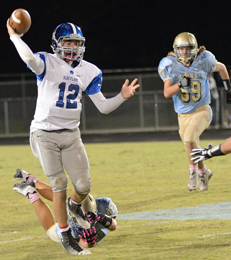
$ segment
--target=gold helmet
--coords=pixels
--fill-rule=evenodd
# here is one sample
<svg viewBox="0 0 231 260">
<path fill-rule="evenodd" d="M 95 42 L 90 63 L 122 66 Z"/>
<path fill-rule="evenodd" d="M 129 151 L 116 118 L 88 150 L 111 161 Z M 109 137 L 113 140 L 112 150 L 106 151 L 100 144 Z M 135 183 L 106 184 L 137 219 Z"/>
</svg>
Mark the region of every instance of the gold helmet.
<svg viewBox="0 0 231 260">
<path fill-rule="evenodd" d="M 88 211 L 96 212 L 97 211 L 97 207 L 96 202 L 92 195 L 90 194 L 88 194 L 88 195 L 84 200 L 82 203 L 82 207 L 84 212 L 86 213 Z M 75 215 L 69 210 L 69 207 L 67 207 L 67 210 L 68 220 L 72 227 L 78 227 L 80 226 Z"/>
<path fill-rule="evenodd" d="M 185 32 L 178 34 L 175 39 L 173 44 L 174 54 L 175 54 L 178 61 L 186 63 L 186 64 L 195 59 L 197 55 L 197 51 L 198 47 L 197 41 L 194 35 L 188 32 Z M 179 47 L 190 47 L 190 50 L 183 51 L 183 52 L 179 50 Z"/>
<path fill-rule="evenodd" d="M 84 200 L 82 203 L 83 210 L 86 212 L 89 211 L 95 212 L 97 211 L 97 207 L 96 202 L 94 198 L 91 194 L 88 194 L 88 195 Z"/>
</svg>

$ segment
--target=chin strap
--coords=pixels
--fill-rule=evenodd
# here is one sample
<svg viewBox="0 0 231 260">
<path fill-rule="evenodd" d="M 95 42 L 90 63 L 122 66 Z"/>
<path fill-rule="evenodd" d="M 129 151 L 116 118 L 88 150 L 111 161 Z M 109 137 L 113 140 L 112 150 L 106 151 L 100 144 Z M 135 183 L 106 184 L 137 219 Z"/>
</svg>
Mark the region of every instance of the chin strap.
<svg viewBox="0 0 231 260">
<path fill-rule="evenodd" d="M 76 60 L 75 60 L 70 64 L 74 69 L 77 65 L 78 67 L 79 62 Z"/>
</svg>

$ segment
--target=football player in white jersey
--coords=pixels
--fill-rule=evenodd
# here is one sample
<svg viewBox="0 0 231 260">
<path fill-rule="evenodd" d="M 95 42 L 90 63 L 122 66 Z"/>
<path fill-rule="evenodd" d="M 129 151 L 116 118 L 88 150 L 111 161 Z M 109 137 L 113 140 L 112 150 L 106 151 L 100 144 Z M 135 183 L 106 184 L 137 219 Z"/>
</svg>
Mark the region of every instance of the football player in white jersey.
<svg viewBox="0 0 231 260">
<path fill-rule="evenodd" d="M 118 214 L 118 210 L 116 206 L 110 198 L 104 197 L 94 199 L 92 195 L 90 193 L 84 200 L 82 204 L 83 209 L 87 214 L 91 223 L 91 227 L 88 230 L 81 227 L 73 214 L 67 209 L 68 222 L 73 236 L 79 243 L 82 247 L 86 248 L 93 247 L 97 243 L 98 243 L 107 235 L 109 231 L 114 231 L 117 227 L 117 223 L 115 219 Z M 50 239 L 56 242 L 60 242 L 62 237 L 58 225 L 55 221 L 49 207 L 43 201 L 41 197 L 51 201 L 53 200 L 53 194 L 51 186 L 39 180 L 34 176 L 22 169 L 17 169 L 14 177 L 22 182 L 14 185 L 13 190 L 14 190 L 28 198 L 32 204 L 40 222 Z"/>
<path fill-rule="evenodd" d="M 180 136 L 185 146 L 189 161 L 189 178 L 188 189 L 189 191 L 196 190 L 198 186 L 198 174 L 200 181 L 199 191 L 203 191 L 208 189 L 208 181 L 212 176 L 212 172 L 208 169 L 206 167 L 203 161 L 198 162 L 198 164 L 194 164 L 191 160 L 191 155 L 192 149 L 199 148 L 199 137 L 209 125 L 212 118 L 212 114 L 210 106 L 210 93 L 208 79 L 208 74 L 211 72 L 219 72 L 224 84 L 226 90 L 230 93 L 230 86 L 229 75 L 225 65 L 222 63 L 217 61 L 214 55 L 210 52 L 206 50 L 205 46 L 198 47 L 197 41 L 194 35 L 188 32 L 183 32 L 176 36 L 173 45 L 174 51 L 169 53 L 168 56 L 162 59 L 159 64 L 158 71 L 160 76 L 164 82 L 164 96 L 167 98 L 173 98 L 174 108 L 178 115 L 179 131 Z M 230 96 L 229 94 L 228 103 L 231 102 Z"/>
<path fill-rule="evenodd" d="M 130 85 L 128 79 L 126 79 L 119 94 L 112 98 L 106 99 L 101 91 L 102 77 L 102 73 L 99 68 L 83 59 L 85 39 L 80 28 L 72 23 L 64 23 L 57 26 L 53 32 L 52 37 L 52 48 L 54 53 L 40 52 L 34 54 L 29 47 L 10 26 L 8 20 L 6 24 L 10 38 L 18 52 L 20 57 L 35 74 L 37 78 L 38 93 L 35 113 L 30 128 L 30 144 L 35 157 L 39 158 L 40 163 L 51 185 L 53 192 L 53 203 L 54 213 L 58 223 L 63 238 L 61 242 L 63 247 L 72 254 L 87 254 L 87 251 L 83 251 L 72 237 L 67 220 L 66 199 L 67 179 L 64 170 L 65 169 L 70 178 L 74 188 L 71 197 L 68 202 L 69 209 L 76 217 L 81 225 L 86 229 L 91 226 L 81 207 L 81 203 L 86 197 L 90 190 L 91 179 L 90 179 L 88 158 L 79 132 L 80 116 L 82 108 L 81 99 L 84 90 L 101 113 L 109 113 L 121 105 L 124 101 L 133 96 L 135 91 L 139 86 L 135 78 Z"/>
</svg>

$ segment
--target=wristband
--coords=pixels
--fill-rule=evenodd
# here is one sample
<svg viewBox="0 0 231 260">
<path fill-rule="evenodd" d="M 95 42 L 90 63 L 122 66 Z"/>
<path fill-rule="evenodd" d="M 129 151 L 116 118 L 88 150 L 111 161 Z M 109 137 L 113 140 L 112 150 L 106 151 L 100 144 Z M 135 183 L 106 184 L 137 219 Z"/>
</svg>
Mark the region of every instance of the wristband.
<svg viewBox="0 0 231 260">
<path fill-rule="evenodd" d="M 226 155 L 221 151 L 220 146 L 221 148 L 221 144 L 220 144 L 218 145 L 217 145 L 211 148 L 208 152 L 208 153 L 211 157 L 216 156 Z"/>
<path fill-rule="evenodd" d="M 100 223 L 105 227 L 107 228 L 111 226 L 112 222 L 112 218 L 111 217 L 107 215 L 102 213 L 98 213 L 98 215 L 100 218 L 99 223 Z"/>
<path fill-rule="evenodd" d="M 228 78 L 227 80 L 223 80 L 223 83 L 225 90 L 229 91 L 230 90 L 231 90 L 230 80 Z"/>
<path fill-rule="evenodd" d="M 183 88 L 182 87 L 181 81 L 179 82 L 178 83 L 179 88 Z"/>
</svg>

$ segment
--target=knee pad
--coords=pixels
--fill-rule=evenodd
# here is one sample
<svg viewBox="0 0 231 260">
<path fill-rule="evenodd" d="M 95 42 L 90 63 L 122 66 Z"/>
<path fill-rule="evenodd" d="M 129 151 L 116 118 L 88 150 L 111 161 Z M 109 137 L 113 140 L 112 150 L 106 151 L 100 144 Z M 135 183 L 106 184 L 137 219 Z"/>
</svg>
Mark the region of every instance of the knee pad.
<svg viewBox="0 0 231 260">
<path fill-rule="evenodd" d="M 53 224 L 47 231 L 47 234 L 49 238 L 55 242 L 59 242 L 60 243 L 59 237 L 58 236 L 56 232 L 56 230 L 58 227 L 58 223 Z"/>
<path fill-rule="evenodd" d="M 89 177 L 88 179 L 80 178 L 76 183 L 76 185 L 74 185 L 75 189 L 76 192 L 80 194 L 88 194 L 90 191 L 91 180 Z"/>
<path fill-rule="evenodd" d="M 64 173 L 60 173 L 50 176 L 48 176 L 49 181 L 52 188 L 53 192 L 59 192 L 67 189 L 67 185 L 68 181 Z"/>
</svg>

